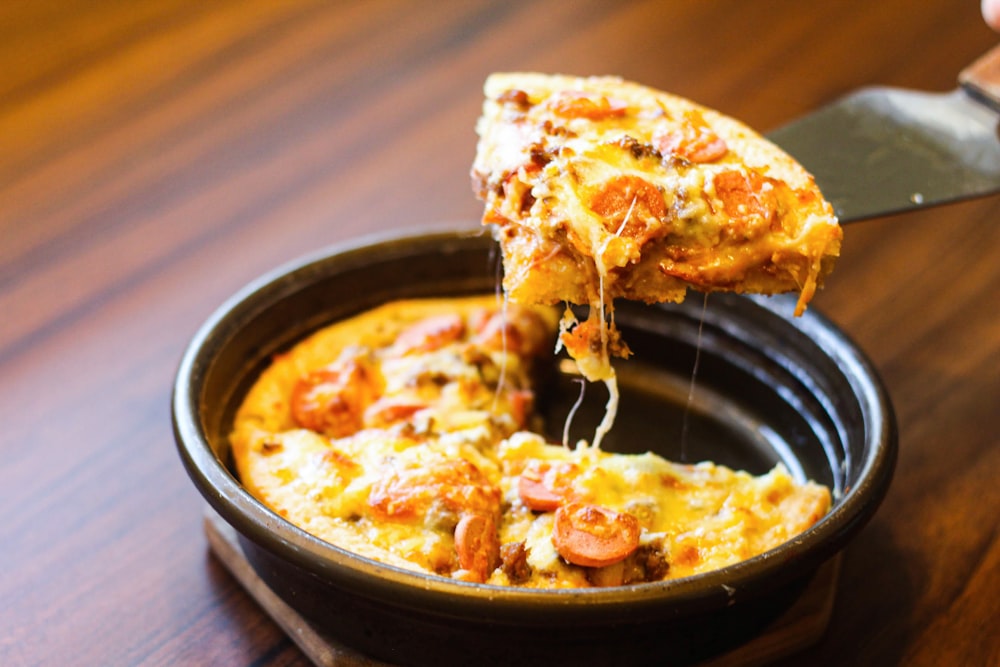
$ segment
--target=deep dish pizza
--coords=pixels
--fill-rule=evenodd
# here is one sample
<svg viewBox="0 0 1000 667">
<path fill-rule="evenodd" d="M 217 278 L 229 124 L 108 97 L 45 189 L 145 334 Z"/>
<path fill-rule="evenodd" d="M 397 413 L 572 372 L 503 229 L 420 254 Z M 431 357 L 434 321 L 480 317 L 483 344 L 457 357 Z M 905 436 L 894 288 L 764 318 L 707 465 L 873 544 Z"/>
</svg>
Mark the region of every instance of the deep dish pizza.
<svg viewBox="0 0 1000 667">
<path fill-rule="evenodd" d="M 722 567 L 767 551 L 813 525 L 829 509 L 830 492 L 819 484 L 795 482 L 781 465 L 759 478 L 709 463 L 677 465 L 652 454 L 617 455 L 583 443 L 573 447 L 547 441 L 541 434 L 534 401 L 556 340 L 558 315 L 553 309 L 502 304 L 493 297 L 396 302 L 322 329 L 275 359 L 254 384 L 236 415 L 230 444 L 243 486 L 280 515 L 319 538 L 363 556 L 408 569 L 468 581 L 539 588 L 611 586 L 681 577 Z"/>
<path fill-rule="evenodd" d="M 620 298 L 650 302 L 681 301 L 688 289 L 769 294 L 799 292 L 798 312 L 803 310 L 840 250 L 841 231 L 830 204 L 825 201 L 811 176 L 788 155 L 742 123 L 687 100 L 614 77 L 581 78 L 530 73 L 493 74 L 486 80 L 484 109 L 476 130 L 480 137 L 472 172 L 474 189 L 485 202 L 484 222 L 496 225 L 505 260 L 504 285 L 512 300 L 520 302 L 594 304 Z"/>
<path fill-rule="evenodd" d="M 838 254 L 842 234 L 831 205 L 822 196 L 810 174 L 783 151 L 740 122 L 685 99 L 613 77 L 583 78 L 533 73 L 492 74 L 486 81 L 483 111 L 477 126 L 479 141 L 472 171 L 473 188 L 485 203 L 483 223 L 493 227 L 503 253 L 505 292 L 512 301 L 529 304 L 589 304 L 590 312 L 582 323 L 567 309 L 560 340 L 588 380 L 606 382 L 610 396 L 605 417 L 593 438 L 597 445 L 612 426 L 617 408 L 617 386 L 611 356 L 626 357 L 631 353 L 614 325 L 613 304 L 619 298 L 653 303 L 682 301 L 688 289 L 769 294 L 799 292 L 796 314 L 801 314 Z"/>
<path fill-rule="evenodd" d="M 781 465 L 759 478 L 707 462 L 683 466 L 653 455 L 610 454 L 599 447 L 613 422 L 618 398 L 611 357 L 630 354 L 614 325 L 613 300 L 680 301 L 688 289 L 766 293 L 799 291 L 798 312 L 802 312 L 839 251 L 840 227 L 809 175 L 785 154 L 736 121 L 679 98 L 616 79 L 511 74 L 490 76 L 472 178 L 486 205 L 484 222 L 496 228 L 504 259 L 506 297 L 397 302 L 328 327 L 278 357 L 260 377 L 238 411 L 231 439 L 236 466 L 246 488 L 293 524 L 340 547 L 388 564 L 468 581 L 541 588 L 608 586 L 657 581 L 705 572 L 760 554 L 809 528 L 829 510 L 830 490 L 811 482 L 796 482 Z M 563 346 L 586 378 L 608 383 L 608 408 L 591 444 L 549 443 L 542 435 L 534 407 L 539 373 Z M 552 306 L 560 302 L 591 306 L 582 323 L 568 307 L 560 318 Z"/>
</svg>

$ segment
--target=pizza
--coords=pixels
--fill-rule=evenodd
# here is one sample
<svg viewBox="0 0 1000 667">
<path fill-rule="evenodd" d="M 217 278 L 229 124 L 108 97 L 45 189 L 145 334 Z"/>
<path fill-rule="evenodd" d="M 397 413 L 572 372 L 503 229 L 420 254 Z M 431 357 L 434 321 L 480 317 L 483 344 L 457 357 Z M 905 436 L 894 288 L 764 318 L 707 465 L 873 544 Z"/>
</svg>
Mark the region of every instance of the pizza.
<svg viewBox="0 0 1000 667">
<path fill-rule="evenodd" d="M 485 204 L 483 222 L 494 229 L 503 253 L 505 291 L 514 302 L 552 304 L 561 302 L 591 306 L 585 323 L 567 317 L 562 340 L 590 380 L 613 379 L 608 356 L 628 356 L 629 350 L 613 327 L 613 301 L 619 298 L 652 303 L 681 301 L 689 289 L 767 294 L 799 292 L 796 314 L 802 313 L 838 255 L 842 233 L 834 214 L 809 173 L 783 151 L 740 122 L 685 99 L 613 77 L 582 78 L 534 73 L 499 73 L 486 79 L 483 112 L 477 126 L 479 140 L 472 172 L 473 188 Z"/>
<path fill-rule="evenodd" d="M 796 314 L 803 311 L 840 251 L 841 228 L 808 173 L 781 151 L 738 122 L 686 100 L 610 77 L 584 79 L 536 74 L 498 74 L 488 78 L 472 181 L 485 203 L 484 222 L 496 230 L 504 261 L 503 301 L 496 296 L 395 302 L 322 329 L 274 359 L 252 387 L 236 415 L 230 442 L 240 479 L 248 490 L 291 523 L 334 545 L 383 563 L 464 581 L 534 588 L 577 588 L 654 582 L 710 571 L 763 553 L 814 525 L 831 507 L 827 487 L 792 477 L 781 464 L 760 477 L 707 462 L 691 465 L 670 462 L 654 454 L 628 455 L 601 450 L 601 440 L 612 426 L 619 398 L 611 356 L 628 357 L 629 349 L 614 324 L 614 300 L 681 301 L 688 290 L 764 293 L 799 292 Z M 609 386 L 607 411 L 591 443 L 550 442 L 535 404 L 541 381 L 561 347 L 574 359 L 580 374 Z M 590 306 L 582 322 L 568 306 L 560 317 L 558 303 Z"/>
<path fill-rule="evenodd" d="M 795 481 L 781 465 L 759 477 L 706 462 L 690 465 L 669 462 L 654 454 L 628 455 L 607 452 L 581 441 L 576 446 L 547 440 L 536 403 L 548 369 L 552 369 L 559 314 L 551 307 L 509 304 L 492 296 L 394 302 L 323 328 L 276 357 L 258 377 L 236 413 L 229 441 L 238 474 L 245 488 L 283 518 L 319 538 L 364 557 L 414 571 L 463 581 L 535 588 L 579 588 L 659 581 L 708 571 L 760 554 L 810 527 L 827 512 L 831 495 L 822 485 Z"/>
</svg>

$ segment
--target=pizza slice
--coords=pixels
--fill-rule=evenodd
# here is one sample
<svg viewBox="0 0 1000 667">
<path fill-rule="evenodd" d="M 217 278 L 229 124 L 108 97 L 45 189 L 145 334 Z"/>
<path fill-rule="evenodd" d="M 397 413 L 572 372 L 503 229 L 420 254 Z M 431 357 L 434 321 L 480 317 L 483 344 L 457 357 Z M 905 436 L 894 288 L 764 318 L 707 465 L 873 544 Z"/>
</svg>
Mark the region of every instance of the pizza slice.
<svg viewBox="0 0 1000 667">
<path fill-rule="evenodd" d="M 842 233 L 832 209 L 806 171 L 788 155 L 742 123 L 687 100 L 614 77 L 580 78 L 532 73 L 508 73 L 491 75 L 485 83 L 485 104 L 476 130 L 480 136 L 472 174 L 474 188 L 485 203 L 483 223 L 493 225 L 503 253 L 505 290 L 513 302 L 554 304 L 560 301 L 592 306 L 586 322 L 564 321 L 562 340 L 589 380 L 612 378 L 608 355 L 628 356 L 628 350 L 614 329 L 612 310 L 616 297 L 647 302 L 680 302 L 688 289 L 768 294 L 799 292 L 796 314 L 801 314 L 838 255 Z"/>
</svg>

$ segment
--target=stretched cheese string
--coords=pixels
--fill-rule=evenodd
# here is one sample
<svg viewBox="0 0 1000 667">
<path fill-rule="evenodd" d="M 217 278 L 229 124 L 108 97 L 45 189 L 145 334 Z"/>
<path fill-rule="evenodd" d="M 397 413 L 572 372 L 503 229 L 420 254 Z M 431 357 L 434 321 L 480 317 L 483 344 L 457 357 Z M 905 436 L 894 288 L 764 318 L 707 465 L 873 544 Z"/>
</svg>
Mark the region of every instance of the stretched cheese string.
<svg viewBox="0 0 1000 667">
<path fill-rule="evenodd" d="M 697 335 L 695 357 L 693 365 L 688 394 L 682 424 L 681 442 L 680 459 L 682 462 L 686 460 L 686 450 L 689 426 L 689 417 L 693 401 L 697 375 L 700 361 L 702 341 L 703 328 L 709 295 L 709 293 L 705 291 Z"/>
<path fill-rule="evenodd" d="M 596 428 L 592 446 L 599 449 L 604 436 L 611 430 L 616 417 L 619 397 L 616 374 L 610 363 L 608 348 L 608 334 L 607 323 L 605 319 L 604 300 L 604 272 L 599 272 L 600 323 L 601 345 L 602 365 L 606 367 L 606 376 L 602 379 L 608 389 L 609 397 L 602 420 Z"/>
<path fill-rule="evenodd" d="M 605 407 L 605 414 L 601 422 L 596 429 L 593 445 L 594 448 L 599 448 L 604 436 L 609 432 L 613 425 L 616 417 L 619 403 L 619 394 L 616 375 L 613 367 L 610 371 L 610 376 L 604 380 L 604 382 L 609 392 L 609 398 Z"/>
<path fill-rule="evenodd" d="M 607 272 L 607 267 L 603 260 L 603 254 L 612 238 L 618 238 L 625 228 L 633 212 L 638 196 L 634 196 L 620 226 L 612 237 L 605 239 L 600 248 L 599 252 L 595 254 L 595 266 L 598 270 L 599 280 L 599 306 L 602 362 L 606 369 L 606 376 L 602 379 L 608 390 L 609 397 L 605 407 L 605 414 L 596 429 L 592 447 L 600 448 L 603 438 L 612 428 L 617 414 L 620 396 L 618 388 L 616 372 L 610 363 L 610 355 L 608 349 L 608 328 L 605 316 L 605 288 L 604 279 Z"/>
<path fill-rule="evenodd" d="M 620 236 L 630 218 L 635 206 L 637 200 L 637 196 L 634 196 L 632 200 L 624 218 L 621 224 L 617 230 L 614 235 L 616 238 Z M 604 245 L 606 249 L 607 240 Z"/>
<path fill-rule="evenodd" d="M 502 292 L 501 313 L 501 344 L 502 352 L 500 370 L 491 408 L 491 412 L 495 414 L 497 410 L 498 402 L 506 380 L 507 358 L 507 321 L 509 297 L 506 291 L 500 290 Z"/>
<path fill-rule="evenodd" d="M 576 400 L 567 415 L 564 425 L 562 443 L 564 448 L 569 449 L 569 435 L 571 424 L 577 411 L 583 402 L 585 393 L 586 380 L 581 378 L 574 380 L 580 384 L 580 391 Z"/>
</svg>

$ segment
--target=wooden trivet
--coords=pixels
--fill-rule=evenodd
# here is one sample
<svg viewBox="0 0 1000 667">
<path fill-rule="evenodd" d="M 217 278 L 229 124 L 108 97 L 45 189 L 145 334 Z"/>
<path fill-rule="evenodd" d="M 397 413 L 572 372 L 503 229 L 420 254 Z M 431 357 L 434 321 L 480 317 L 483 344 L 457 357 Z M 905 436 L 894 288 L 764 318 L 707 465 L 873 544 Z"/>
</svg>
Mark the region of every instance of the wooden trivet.
<svg viewBox="0 0 1000 667">
<path fill-rule="evenodd" d="M 211 550 L 246 590 L 299 647 L 317 667 L 392 667 L 384 663 L 371 659 L 321 633 L 276 595 L 257 575 L 243 554 L 234 530 L 210 508 L 206 507 L 204 515 L 204 527 Z M 756 667 L 792 654 L 816 642 L 826 630 L 833 607 L 840 564 L 840 555 L 821 566 L 799 599 L 757 637 L 731 652 L 704 663 L 700 667 Z"/>
</svg>

